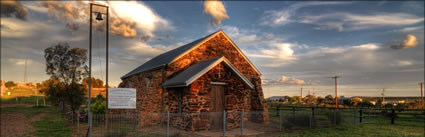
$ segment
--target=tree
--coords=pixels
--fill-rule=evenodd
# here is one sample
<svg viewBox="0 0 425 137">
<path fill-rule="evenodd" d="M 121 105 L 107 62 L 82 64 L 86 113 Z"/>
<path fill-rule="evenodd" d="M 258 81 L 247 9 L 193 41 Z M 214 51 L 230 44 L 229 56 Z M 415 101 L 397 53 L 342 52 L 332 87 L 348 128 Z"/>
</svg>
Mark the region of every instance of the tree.
<svg viewBox="0 0 425 137">
<path fill-rule="evenodd" d="M 104 88 L 105 86 L 103 85 L 103 81 L 100 79 L 98 79 L 93 77 L 92 76 L 91 81 L 92 88 Z M 86 87 L 88 87 L 88 83 L 89 79 L 90 78 L 86 77 L 82 80 L 82 84 Z"/>
<path fill-rule="evenodd" d="M 87 58 L 87 50 L 78 48 L 70 48 L 67 43 L 59 43 L 44 50 L 45 54 L 44 56 L 46 61 L 46 73 L 52 77 L 50 78 L 55 80 L 53 81 L 60 81 L 55 87 L 53 83 L 49 85 L 46 90 L 46 96 L 51 100 L 57 103 L 60 102 L 68 103 L 71 108 L 73 113 L 77 110 L 84 100 L 84 87 L 80 84 L 81 78 L 87 76 L 88 68 L 86 64 Z"/>
<path fill-rule="evenodd" d="M 293 103 L 294 102 L 299 102 L 299 96 L 294 96 L 289 98 L 289 102 Z"/>
<path fill-rule="evenodd" d="M 324 97 L 326 98 L 325 99 L 327 103 L 333 103 L 334 101 L 334 97 L 333 99 L 332 95 L 328 95 Z"/>
<path fill-rule="evenodd" d="M 326 103 L 326 102 L 325 98 L 319 96 L 318 98 L 317 96 L 317 103 L 319 104 Z"/>
<path fill-rule="evenodd" d="M 5 87 L 10 88 L 16 86 L 16 84 L 12 81 L 8 81 L 5 83 Z"/>
</svg>

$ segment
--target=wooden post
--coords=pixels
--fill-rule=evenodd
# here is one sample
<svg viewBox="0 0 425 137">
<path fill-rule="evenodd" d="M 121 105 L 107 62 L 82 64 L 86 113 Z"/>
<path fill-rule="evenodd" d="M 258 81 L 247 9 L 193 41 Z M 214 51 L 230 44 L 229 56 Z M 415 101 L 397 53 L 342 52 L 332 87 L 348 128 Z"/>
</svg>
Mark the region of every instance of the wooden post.
<svg viewBox="0 0 425 137">
<path fill-rule="evenodd" d="M 359 122 L 362 123 L 363 119 L 363 109 L 360 109 L 360 110 L 359 114 L 360 112 Z"/>
<path fill-rule="evenodd" d="M 394 124 L 395 120 L 395 111 L 396 110 L 392 109 L 391 120 L 391 124 Z"/>
</svg>

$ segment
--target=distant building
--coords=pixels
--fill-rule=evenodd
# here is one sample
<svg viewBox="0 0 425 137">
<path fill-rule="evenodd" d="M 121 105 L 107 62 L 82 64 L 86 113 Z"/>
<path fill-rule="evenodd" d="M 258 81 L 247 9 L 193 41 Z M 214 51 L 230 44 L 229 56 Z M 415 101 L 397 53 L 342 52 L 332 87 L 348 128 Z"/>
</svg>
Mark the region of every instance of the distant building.
<svg viewBox="0 0 425 137">
<path fill-rule="evenodd" d="M 285 100 L 285 96 L 273 96 L 271 97 L 270 97 L 266 100 L 270 101 L 274 101 Z"/>
</svg>

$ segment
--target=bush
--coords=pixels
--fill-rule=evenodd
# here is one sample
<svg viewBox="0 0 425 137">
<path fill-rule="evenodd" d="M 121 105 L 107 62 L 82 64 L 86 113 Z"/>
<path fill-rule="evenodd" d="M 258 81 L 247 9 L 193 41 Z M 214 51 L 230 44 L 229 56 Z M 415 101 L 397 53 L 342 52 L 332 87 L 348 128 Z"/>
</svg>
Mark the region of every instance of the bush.
<svg viewBox="0 0 425 137">
<path fill-rule="evenodd" d="M 294 115 L 291 115 L 285 118 L 285 119 L 282 124 L 283 127 L 287 129 L 290 129 L 295 127 L 308 128 L 310 127 L 310 114 L 298 114 Z M 316 123 L 315 119 L 311 119 L 311 127 L 316 127 Z"/>
<path fill-rule="evenodd" d="M 327 112 L 327 114 L 329 121 L 333 124 L 335 121 L 337 126 L 338 125 L 342 124 L 343 121 L 341 112 L 329 111 L 331 112 Z"/>
</svg>

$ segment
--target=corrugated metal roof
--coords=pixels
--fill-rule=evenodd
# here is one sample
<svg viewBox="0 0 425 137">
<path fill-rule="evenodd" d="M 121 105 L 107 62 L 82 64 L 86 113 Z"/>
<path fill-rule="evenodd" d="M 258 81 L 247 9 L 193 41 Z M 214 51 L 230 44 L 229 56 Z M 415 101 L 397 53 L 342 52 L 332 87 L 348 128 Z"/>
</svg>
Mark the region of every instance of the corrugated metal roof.
<svg viewBox="0 0 425 137">
<path fill-rule="evenodd" d="M 162 86 L 167 87 L 178 87 L 187 86 L 206 73 L 210 70 L 215 66 L 222 62 L 226 62 L 224 63 L 233 70 L 242 80 L 244 82 L 251 88 L 254 88 L 254 85 L 241 73 L 224 57 L 218 57 L 220 58 L 216 58 L 197 63 L 191 66 L 182 72 L 178 74 L 172 78 L 166 81 L 162 84 Z"/>
<path fill-rule="evenodd" d="M 164 53 L 157 56 L 148 61 L 135 69 L 131 71 L 125 75 L 120 78 L 122 79 L 130 76 L 144 71 L 162 66 L 171 62 L 180 55 L 184 53 L 188 50 L 195 46 L 199 43 L 206 39 L 210 36 L 220 31 L 221 30 L 218 31 L 213 33 L 209 35 L 199 39 L 187 44 L 177 48 Z"/>
</svg>

